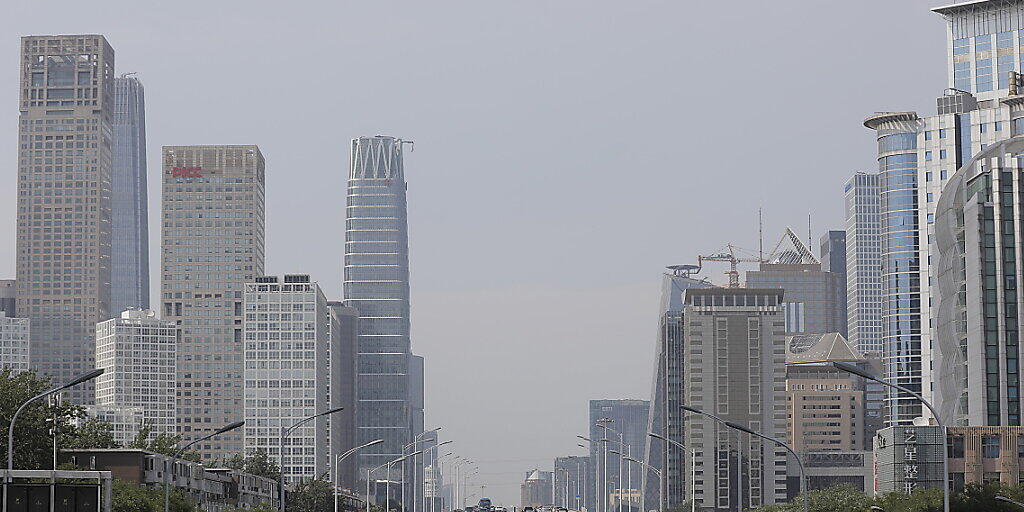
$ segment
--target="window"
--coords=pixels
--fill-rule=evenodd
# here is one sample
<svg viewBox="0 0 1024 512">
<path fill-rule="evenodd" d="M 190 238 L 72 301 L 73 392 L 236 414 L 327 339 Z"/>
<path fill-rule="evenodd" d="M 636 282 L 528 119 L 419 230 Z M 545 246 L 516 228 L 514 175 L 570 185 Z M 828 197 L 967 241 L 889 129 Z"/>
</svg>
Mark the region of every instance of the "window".
<svg viewBox="0 0 1024 512">
<path fill-rule="evenodd" d="M 949 436 L 947 447 L 947 456 L 950 458 L 964 458 L 964 437 L 959 435 Z"/>
<path fill-rule="evenodd" d="M 939 135 L 940 139 L 942 139 L 946 138 L 947 134 L 947 129 L 940 129 L 939 131 Z"/>
<path fill-rule="evenodd" d="M 1002 129 L 1002 122 L 1000 121 L 996 121 L 994 124 L 994 130 L 997 131 L 1001 131 Z"/>
<path fill-rule="evenodd" d="M 947 150 L 943 149 L 941 150 L 940 151 L 940 159 L 946 159 L 947 157 Z"/>
<path fill-rule="evenodd" d="M 982 133 L 986 133 L 986 126 L 988 126 L 984 123 L 980 123 L 982 124 L 979 124 L 979 132 Z"/>
<path fill-rule="evenodd" d="M 931 181 L 933 180 L 933 173 L 929 171 L 930 172 L 926 172 L 926 181 L 930 182 Z"/>
<path fill-rule="evenodd" d="M 947 170 L 941 170 L 940 173 L 940 179 L 944 179 L 943 180 L 947 178 Z"/>
<path fill-rule="evenodd" d="M 931 131 L 925 131 L 924 134 L 925 141 L 932 140 L 933 137 L 932 136 L 933 132 Z"/>
<path fill-rule="evenodd" d="M 926 151 L 925 154 L 925 159 L 926 161 L 930 161 L 933 159 L 933 155 L 932 151 Z"/>
<path fill-rule="evenodd" d="M 985 458 L 998 458 L 1000 455 L 1000 442 L 1001 440 L 999 436 L 982 436 L 982 456 Z"/>
</svg>

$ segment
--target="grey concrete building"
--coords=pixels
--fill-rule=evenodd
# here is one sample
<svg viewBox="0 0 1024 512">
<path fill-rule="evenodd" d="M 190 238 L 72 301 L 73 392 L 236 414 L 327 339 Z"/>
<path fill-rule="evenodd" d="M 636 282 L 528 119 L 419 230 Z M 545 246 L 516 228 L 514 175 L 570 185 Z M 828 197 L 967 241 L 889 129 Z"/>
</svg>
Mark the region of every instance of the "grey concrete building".
<svg viewBox="0 0 1024 512">
<path fill-rule="evenodd" d="M 416 362 L 411 350 L 410 331 L 409 275 L 406 190 L 403 146 L 412 142 L 385 136 L 352 139 L 347 194 L 344 269 L 344 303 L 359 311 L 357 412 L 358 444 L 378 439 L 385 442 L 361 451 L 358 456 L 361 473 L 401 456 L 403 447 L 411 442 L 417 424 L 423 424 L 415 403 L 418 384 L 409 382 Z"/>
<path fill-rule="evenodd" d="M 847 299 L 847 252 L 846 231 L 840 230 L 831 230 L 820 237 L 820 247 L 819 258 L 821 262 L 821 271 L 836 274 L 838 278 L 838 283 L 834 300 L 837 305 L 837 313 L 840 317 L 837 332 L 848 338 L 848 311 L 846 303 Z"/>
<path fill-rule="evenodd" d="M 538 470 L 534 470 L 528 473 L 524 481 L 521 485 L 521 499 L 520 506 L 538 508 L 552 505 L 552 473 Z"/>
<path fill-rule="evenodd" d="M 684 400 L 688 405 L 779 439 L 786 437 L 785 373 L 785 342 L 784 291 L 778 289 L 726 288 L 688 289 L 684 294 L 682 355 Z M 698 506 L 720 511 L 737 511 L 785 501 L 787 489 L 786 450 L 724 426 L 705 416 L 686 413 L 683 424 L 683 444 L 696 451 L 696 482 L 687 474 L 687 490 L 693 485 Z"/>
<path fill-rule="evenodd" d="M 682 382 L 682 351 L 683 329 L 682 319 L 683 295 L 687 289 L 710 287 L 710 282 L 692 277 L 696 267 L 689 265 L 674 265 L 662 278 L 661 296 L 656 354 L 654 365 L 650 412 L 648 422 L 648 431 L 653 432 L 679 443 L 683 441 L 683 412 L 678 406 L 683 403 Z M 688 500 L 684 485 L 684 473 L 689 467 L 689 456 L 676 446 L 648 436 L 644 453 L 646 462 L 662 471 L 663 479 L 660 490 L 657 479 L 647 479 L 646 500 L 650 503 L 657 503 L 658 498 L 664 493 L 666 505 L 670 507 Z M 594 510 L 593 478 L 589 478 L 586 496 L 588 509 Z"/>
<path fill-rule="evenodd" d="M 881 190 L 881 174 L 858 172 L 848 180 L 844 187 L 846 218 L 846 271 L 847 339 L 860 353 L 880 356 L 882 352 L 882 305 Z"/>
<path fill-rule="evenodd" d="M 197 146 L 163 146 L 162 165 L 162 260 L 161 307 L 164 319 L 176 321 L 181 330 L 177 369 L 178 399 L 177 403 L 178 431 L 186 440 L 210 433 L 229 423 L 243 420 L 243 295 L 245 283 L 263 275 L 265 224 L 265 164 L 263 156 L 256 145 Z M 243 450 L 243 431 L 234 431 L 218 436 L 202 448 L 203 459 L 218 459 Z"/>
<path fill-rule="evenodd" d="M 246 452 L 263 451 L 280 463 L 287 486 L 331 472 L 331 444 L 328 437 L 330 419 L 353 412 L 349 410 L 318 417 L 294 430 L 280 447 L 281 427 L 289 428 L 306 418 L 329 409 L 331 314 L 326 298 L 317 284 L 304 274 L 292 274 L 279 279 L 275 276 L 262 276 L 245 285 L 244 302 L 245 369 L 244 374 L 244 445 Z"/>
<path fill-rule="evenodd" d="M 19 62 L 19 141 L 16 260 L 18 315 L 32 319 L 32 365 L 39 373 L 64 382 L 94 367 L 94 324 L 110 317 L 112 148 L 114 51 L 102 35 L 84 35 L 52 35 L 23 37 Z M 91 403 L 94 389 L 91 382 L 69 389 L 68 396 L 77 403 Z"/>
<path fill-rule="evenodd" d="M 95 327 L 96 368 L 104 369 L 105 373 L 96 379 L 96 406 L 113 412 L 137 407 L 141 412 L 141 420 L 152 429 L 153 434 L 174 434 L 176 430 L 176 354 L 180 333 L 174 320 L 160 320 L 152 310 L 129 309 L 121 313 L 120 317 L 100 322 Z M 130 421 L 115 421 L 116 440 L 123 445 L 130 442 L 141 427 L 134 418 Z"/>
<path fill-rule="evenodd" d="M 111 294 L 111 311 L 118 312 L 133 308 L 149 309 L 149 264 L 148 209 L 144 87 L 136 77 L 124 75 L 114 79 L 113 131 L 114 135 L 112 178 Z"/>
</svg>

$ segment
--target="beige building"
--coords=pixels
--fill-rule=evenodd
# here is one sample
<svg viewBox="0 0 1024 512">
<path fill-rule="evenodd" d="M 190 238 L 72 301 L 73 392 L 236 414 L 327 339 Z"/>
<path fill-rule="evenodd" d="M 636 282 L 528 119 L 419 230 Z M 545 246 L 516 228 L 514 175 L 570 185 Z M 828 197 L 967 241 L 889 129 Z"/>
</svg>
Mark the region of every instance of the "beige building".
<svg viewBox="0 0 1024 512">
<path fill-rule="evenodd" d="M 177 354 L 177 430 L 186 440 L 210 433 L 229 423 L 243 420 L 243 294 L 246 282 L 251 282 L 264 271 L 264 159 L 256 145 L 164 146 L 162 156 L 162 226 L 161 307 L 163 319 L 175 321 L 182 332 Z M 213 438 L 201 451 L 204 459 L 217 459 L 243 450 L 243 430 L 236 430 Z"/>
<path fill-rule="evenodd" d="M 787 430 L 791 445 L 797 452 L 814 451 L 855 451 L 864 450 L 865 392 L 861 379 L 827 365 L 816 365 L 812 363 L 841 362 L 856 364 L 867 364 L 866 358 L 855 349 L 838 333 L 791 336 L 787 338 L 787 368 L 786 372 Z M 794 363 L 811 363 L 806 366 L 794 365 Z"/>
<path fill-rule="evenodd" d="M 17 315 L 31 319 L 32 366 L 45 375 L 63 382 L 94 367 L 94 324 L 109 317 L 111 248 L 111 169 L 114 51 L 102 35 L 50 35 L 23 37 L 19 65 L 19 143 L 16 269 Z M 92 402 L 92 382 L 68 390 L 69 398 L 80 403 Z"/>
<path fill-rule="evenodd" d="M 966 484 L 975 483 L 1000 482 L 1007 485 L 1018 485 L 1024 482 L 1024 427 L 1014 426 L 950 426 L 948 430 L 949 470 L 954 489 L 963 489 Z"/>
</svg>

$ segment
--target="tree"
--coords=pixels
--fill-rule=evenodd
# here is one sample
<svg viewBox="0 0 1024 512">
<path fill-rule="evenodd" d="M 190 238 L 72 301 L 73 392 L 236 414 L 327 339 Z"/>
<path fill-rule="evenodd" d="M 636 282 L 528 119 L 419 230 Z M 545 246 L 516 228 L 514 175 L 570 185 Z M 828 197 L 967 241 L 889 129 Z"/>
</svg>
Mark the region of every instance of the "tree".
<svg viewBox="0 0 1024 512">
<path fill-rule="evenodd" d="M 323 479 L 314 479 L 301 482 L 286 493 L 286 512 L 331 512 L 333 508 L 333 489 L 330 483 Z"/>
<path fill-rule="evenodd" d="M 72 427 L 66 432 L 62 432 L 58 440 L 59 448 L 64 449 L 115 448 L 121 447 L 114 438 L 112 424 L 90 416 L 76 427 Z"/>
<path fill-rule="evenodd" d="M 144 424 L 135 437 L 128 445 L 129 448 L 146 450 L 152 452 L 170 456 L 174 456 L 178 449 L 178 444 L 181 442 L 182 436 L 161 433 L 150 439 L 152 432 L 152 427 Z M 187 450 L 178 456 L 182 459 L 194 462 L 200 462 L 200 455 L 196 452 L 192 450 Z"/>
<path fill-rule="evenodd" d="M 19 469 L 39 469 L 52 467 L 53 440 L 49 432 L 55 418 L 59 431 L 65 433 L 75 431 L 71 425 L 72 421 L 85 416 L 83 408 L 69 403 L 53 406 L 45 399 L 39 399 L 26 407 L 19 416 L 14 430 L 14 468 Z M 39 377 L 32 371 L 15 373 L 9 367 L 0 371 L 0 453 L 7 453 L 7 434 L 11 419 L 18 408 L 26 401 L 52 387 L 48 379 Z"/>
<path fill-rule="evenodd" d="M 240 453 L 236 453 L 221 463 L 225 467 L 235 469 L 258 476 L 269 478 L 279 481 L 280 475 L 280 466 L 270 458 L 266 451 L 261 449 L 255 449 L 246 454 Z"/>
<path fill-rule="evenodd" d="M 820 490 L 813 490 L 807 493 L 810 512 L 826 512 L 849 511 L 854 512 L 867 511 L 872 503 L 872 499 L 852 486 L 842 485 Z M 803 499 L 802 495 L 786 503 L 767 506 L 757 510 L 765 512 L 803 512 Z"/>
<path fill-rule="evenodd" d="M 112 494 L 112 512 L 163 512 L 164 495 L 162 487 L 150 487 L 142 486 L 121 480 L 114 480 Z M 173 489 L 170 496 L 170 511 L 175 512 L 196 512 L 196 506 L 178 490 Z"/>
</svg>

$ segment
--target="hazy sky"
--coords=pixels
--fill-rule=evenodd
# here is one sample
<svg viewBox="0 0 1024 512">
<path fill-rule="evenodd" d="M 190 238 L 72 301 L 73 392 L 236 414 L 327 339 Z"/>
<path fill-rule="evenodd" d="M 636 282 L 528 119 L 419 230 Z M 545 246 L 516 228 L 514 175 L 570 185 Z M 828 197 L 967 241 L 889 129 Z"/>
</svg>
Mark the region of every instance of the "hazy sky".
<svg viewBox="0 0 1024 512">
<path fill-rule="evenodd" d="M 874 111 L 913 110 L 929 114 L 946 84 L 944 22 L 927 10 L 937 2 L 902 0 L 821 1 L 546 1 L 532 0 L 255 2 L 251 1 L 93 2 L 6 0 L 0 18 L 0 98 L 9 106 L 0 117 L 0 240 L 0 277 L 14 276 L 16 145 L 19 35 L 63 33 L 104 33 L 116 51 L 116 72 L 137 72 L 147 90 L 152 289 L 159 287 L 159 155 L 162 144 L 258 144 L 267 159 L 267 273 L 310 273 L 332 298 L 340 298 L 348 140 L 359 135 L 388 134 L 417 142 L 405 161 L 409 187 L 414 349 L 427 360 L 427 426 L 441 425 L 458 453 L 480 462 L 485 492 L 503 504 L 518 504 L 522 474 L 533 467 L 550 467 L 552 456 L 580 453 L 574 436 L 586 431 L 589 398 L 650 398 L 660 276 L 665 265 L 689 262 L 728 243 L 757 250 L 757 206 L 763 206 L 769 247 L 788 224 L 805 237 L 808 212 L 812 213 L 814 240 L 826 229 L 843 227 L 843 183 L 854 171 L 874 168 L 874 140 L 860 122 Z"/>
</svg>

